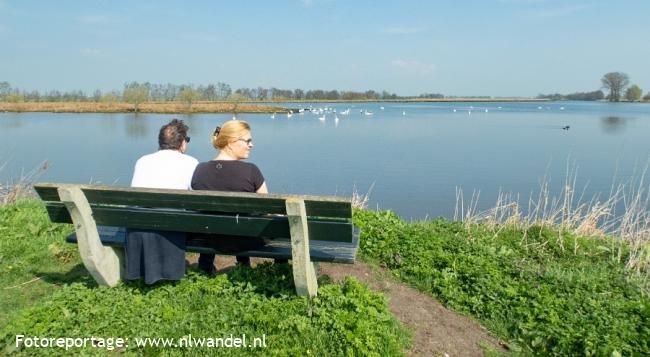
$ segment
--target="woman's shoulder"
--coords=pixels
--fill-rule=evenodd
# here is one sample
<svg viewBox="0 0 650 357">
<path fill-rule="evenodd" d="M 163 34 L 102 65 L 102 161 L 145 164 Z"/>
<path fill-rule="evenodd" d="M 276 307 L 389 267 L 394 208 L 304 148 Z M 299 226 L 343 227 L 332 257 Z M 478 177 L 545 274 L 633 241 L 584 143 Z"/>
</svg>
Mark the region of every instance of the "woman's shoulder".
<svg viewBox="0 0 650 357">
<path fill-rule="evenodd" d="M 197 170 L 200 169 L 204 169 L 213 165 L 214 161 L 207 161 L 203 162 L 199 162 L 197 166 Z"/>
<path fill-rule="evenodd" d="M 254 163 L 238 160 L 211 160 L 209 161 L 202 162 L 197 165 L 197 170 L 203 170 L 216 168 L 247 169 L 255 169 L 260 170 Z"/>
</svg>

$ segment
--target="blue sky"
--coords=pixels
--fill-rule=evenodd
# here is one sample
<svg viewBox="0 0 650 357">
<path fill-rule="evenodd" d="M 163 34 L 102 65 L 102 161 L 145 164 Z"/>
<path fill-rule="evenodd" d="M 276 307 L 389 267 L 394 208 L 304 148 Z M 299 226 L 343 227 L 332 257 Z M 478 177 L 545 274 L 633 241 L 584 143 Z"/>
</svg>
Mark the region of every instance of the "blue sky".
<svg viewBox="0 0 650 357">
<path fill-rule="evenodd" d="M 358 0 L 248 1 L 60 1 L 0 0 L 0 79 L 22 89 L 103 90 L 120 89 L 128 81 L 185 84 L 229 83 L 233 88 L 259 86 L 292 89 L 386 90 L 403 95 L 416 95 L 427 91 L 448 95 L 534 96 L 540 93 L 587 91 L 599 89 L 602 74 L 612 71 L 623 71 L 646 92 L 650 90 L 649 0 L 614 1 L 506 0 L 464 1 L 372 1 Z"/>
</svg>

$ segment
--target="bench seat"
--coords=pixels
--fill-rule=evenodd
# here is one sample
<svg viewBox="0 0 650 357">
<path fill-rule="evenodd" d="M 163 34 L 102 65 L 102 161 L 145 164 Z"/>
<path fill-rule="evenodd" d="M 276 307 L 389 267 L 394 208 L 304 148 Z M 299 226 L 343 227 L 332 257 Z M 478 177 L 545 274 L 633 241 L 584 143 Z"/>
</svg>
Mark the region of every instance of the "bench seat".
<svg viewBox="0 0 650 357">
<path fill-rule="evenodd" d="M 340 242 L 312 241 L 310 244 L 310 255 L 311 261 L 350 264 L 354 263 L 359 244 L 359 229 L 354 227 L 353 242 Z M 237 255 L 244 256 L 280 259 L 292 259 L 291 244 L 291 239 L 275 239 L 267 242 L 264 247 L 254 250 L 238 252 Z M 97 226 L 101 241 L 104 246 L 117 247 L 125 247 L 126 229 L 122 227 Z M 212 248 L 206 239 L 194 238 L 188 238 L 186 242 L 186 252 L 230 255 L 230 253 L 224 253 Z M 77 244 L 77 240 L 76 233 L 72 233 L 65 239 L 69 243 Z"/>
</svg>

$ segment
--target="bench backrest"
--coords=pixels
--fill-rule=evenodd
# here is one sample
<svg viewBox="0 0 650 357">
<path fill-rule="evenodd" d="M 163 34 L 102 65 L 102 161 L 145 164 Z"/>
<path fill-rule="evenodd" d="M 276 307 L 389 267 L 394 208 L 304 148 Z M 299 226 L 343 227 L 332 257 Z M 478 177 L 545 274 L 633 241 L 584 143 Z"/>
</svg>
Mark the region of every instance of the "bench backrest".
<svg viewBox="0 0 650 357">
<path fill-rule="evenodd" d="M 51 220 L 58 223 L 72 223 L 70 215 L 59 197 L 58 187 L 73 186 L 81 189 L 91 207 L 93 217 L 97 225 L 123 227 L 139 229 L 149 229 L 273 238 L 291 238 L 285 203 L 288 198 L 304 199 L 308 220 L 309 240 L 352 242 L 353 236 L 351 200 L 338 197 L 326 196 L 307 196 L 224 192 L 214 191 L 196 191 L 115 187 L 95 185 L 78 185 L 43 183 L 37 183 L 34 188 L 45 203 Z"/>
</svg>

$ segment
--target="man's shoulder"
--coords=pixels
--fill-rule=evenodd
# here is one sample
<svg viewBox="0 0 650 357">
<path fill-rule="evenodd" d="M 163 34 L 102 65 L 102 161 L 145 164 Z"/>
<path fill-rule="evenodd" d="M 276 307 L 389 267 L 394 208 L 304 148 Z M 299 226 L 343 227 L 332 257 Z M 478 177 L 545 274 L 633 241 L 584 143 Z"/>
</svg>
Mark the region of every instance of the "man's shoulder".
<svg viewBox="0 0 650 357">
<path fill-rule="evenodd" d="M 150 154 L 145 155 L 141 157 L 137 160 L 138 162 L 159 161 L 179 161 L 186 162 L 195 166 L 200 162 L 197 159 L 189 155 L 173 150 L 160 150 Z"/>
<path fill-rule="evenodd" d="M 153 160 L 157 157 L 158 152 L 153 152 L 155 153 L 146 154 L 140 157 L 136 162 L 136 164 L 141 163 L 147 162 Z"/>
<path fill-rule="evenodd" d="M 199 163 L 199 161 L 195 158 L 192 156 L 185 154 L 179 153 L 183 158 L 183 160 L 185 160 L 189 163 L 190 163 L 195 166 L 197 166 Z"/>
</svg>

